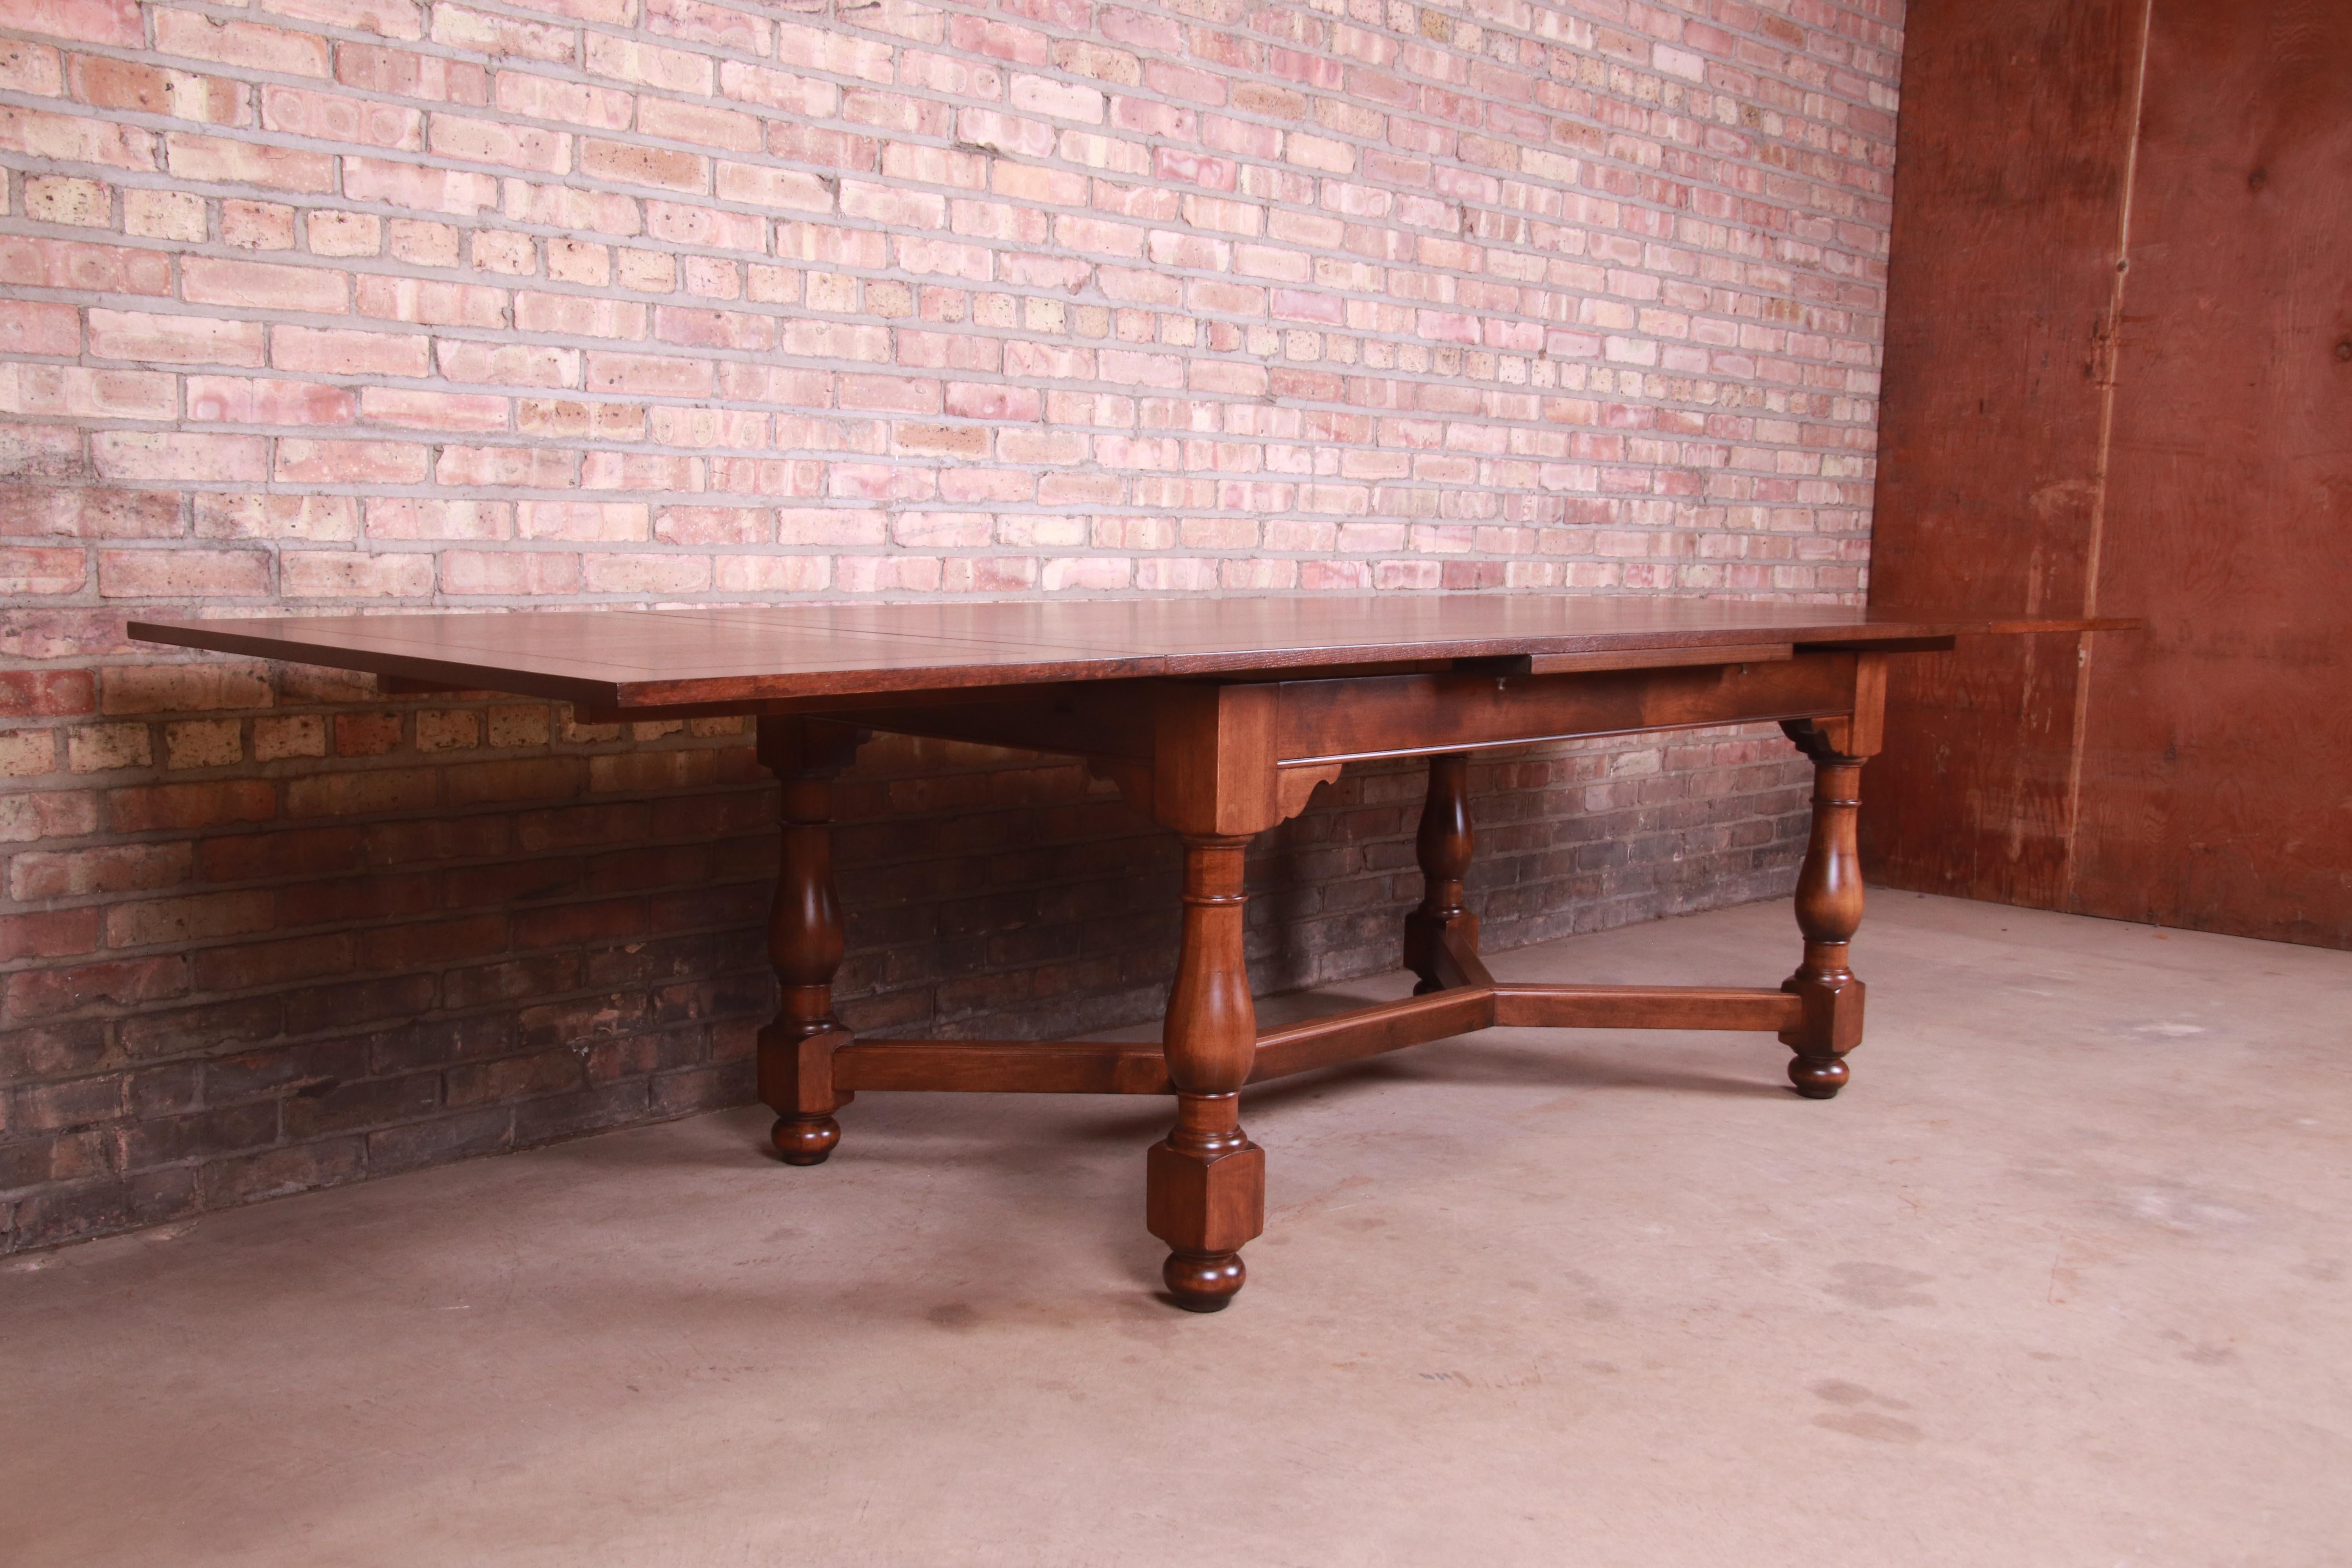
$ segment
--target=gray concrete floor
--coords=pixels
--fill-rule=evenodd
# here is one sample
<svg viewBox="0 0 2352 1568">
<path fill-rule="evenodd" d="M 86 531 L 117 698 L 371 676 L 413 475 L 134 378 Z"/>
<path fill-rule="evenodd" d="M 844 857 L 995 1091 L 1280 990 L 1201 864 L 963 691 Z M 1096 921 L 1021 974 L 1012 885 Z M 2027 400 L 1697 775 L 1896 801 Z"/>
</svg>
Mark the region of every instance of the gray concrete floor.
<svg viewBox="0 0 2352 1568">
<path fill-rule="evenodd" d="M 1140 1230 L 1141 1149 L 1162 1127 L 1157 1101 L 870 1094 L 848 1110 L 835 1160 L 802 1172 L 761 1158 L 765 1113 L 728 1112 L 206 1218 L 196 1225 L 17 1259 L 0 1270 L 0 1560 L 18 1568 L 500 1564 L 1583 1565 L 2338 1565 L 2352 1560 L 2352 955 L 1878 892 L 1855 955 L 1874 991 L 1853 1086 L 1828 1105 L 1790 1096 L 1768 1036 L 1489 1033 L 1254 1092 L 1245 1122 L 1269 1152 L 1271 1220 L 1233 1310 L 1192 1318 L 1151 1299 L 1160 1249 Z M 1762 904 L 1499 955 L 1502 977 L 1770 983 L 1793 956 L 1786 906 Z M 1384 982 L 1268 1005 L 1278 1016 L 1402 991 Z"/>
</svg>

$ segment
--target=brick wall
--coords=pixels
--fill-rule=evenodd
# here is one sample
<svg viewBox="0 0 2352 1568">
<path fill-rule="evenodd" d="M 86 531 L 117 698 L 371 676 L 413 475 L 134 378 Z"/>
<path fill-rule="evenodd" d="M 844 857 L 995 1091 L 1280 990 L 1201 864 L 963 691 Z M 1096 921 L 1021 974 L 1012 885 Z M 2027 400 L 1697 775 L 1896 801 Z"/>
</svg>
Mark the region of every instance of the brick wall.
<svg viewBox="0 0 2352 1568">
<path fill-rule="evenodd" d="M 125 614 L 516 607 L 865 595 L 1558 590 L 1850 598 L 1864 568 L 1900 0 L 1192 4 L 398 0 L 8 0 L 0 27 L 0 1251 L 743 1098 L 751 1027 L 772 1005 L 757 947 L 772 802 L 733 721 L 599 730 L 541 702 L 387 700 L 364 679 L 163 655 L 122 642 Z M 846 1013 L 867 1029 L 1057 1032 L 1148 1016 L 1171 963 L 1171 848 L 1074 766 L 967 748 L 883 742 L 848 780 Z M 1502 756 L 1475 769 L 1486 931 L 1496 944 L 1784 890 L 1798 850 L 1799 777 L 1776 737 L 1734 731 Z M 1260 847 L 1254 956 L 1266 988 L 1387 968 L 1410 901 L 1412 772 L 1356 772 Z"/>
</svg>

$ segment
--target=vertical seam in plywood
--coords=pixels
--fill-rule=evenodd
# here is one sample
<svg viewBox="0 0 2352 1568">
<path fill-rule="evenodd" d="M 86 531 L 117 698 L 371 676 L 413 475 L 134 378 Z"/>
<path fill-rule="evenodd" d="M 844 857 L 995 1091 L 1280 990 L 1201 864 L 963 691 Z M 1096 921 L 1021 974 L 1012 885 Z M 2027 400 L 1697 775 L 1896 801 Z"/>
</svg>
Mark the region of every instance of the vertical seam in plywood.
<svg viewBox="0 0 2352 1568">
<path fill-rule="evenodd" d="M 2143 104 L 2154 0 L 2144 0 L 2131 94 L 2116 258 L 2105 337 L 2100 413 L 2081 614 L 2087 617 L 2098 614 L 2098 592 L 2125 299 L 2129 280 L 2128 261 Z M 2079 858 L 2080 795 L 2087 727 L 2087 703 L 2095 640 L 2092 633 L 2078 633 L 2068 768 L 2064 844 L 2060 908 L 2072 906 Z"/>
</svg>

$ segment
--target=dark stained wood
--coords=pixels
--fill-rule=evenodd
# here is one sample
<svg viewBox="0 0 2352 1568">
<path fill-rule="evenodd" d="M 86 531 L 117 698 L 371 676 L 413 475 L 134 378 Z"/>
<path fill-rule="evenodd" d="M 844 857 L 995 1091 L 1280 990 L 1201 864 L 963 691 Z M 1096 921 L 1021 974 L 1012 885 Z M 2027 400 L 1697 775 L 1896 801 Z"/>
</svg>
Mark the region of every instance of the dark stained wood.
<svg viewBox="0 0 2352 1568">
<path fill-rule="evenodd" d="M 1155 753 L 1154 706 L 1148 700 L 1138 700 L 1132 682 L 1058 687 L 1068 695 L 1044 702 L 944 703 L 935 706 L 899 706 L 838 711 L 840 721 L 866 729 L 1067 755 L 1122 758 L 1149 763 Z"/>
<path fill-rule="evenodd" d="M 1416 858 L 1424 880 L 1424 896 L 1419 907 L 1405 917 L 1403 965 L 1419 977 L 1415 994 L 1426 994 L 1463 982 L 1447 974 L 1444 951 L 1448 933 L 1458 931 L 1469 951 L 1476 952 L 1477 918 L 1464 906 L 1464 879 L 1474 855 L 1475 837 L 1467 802 L 1467 753 L 1450 752 L 1431 755 L 1428 764 L 1428 789 L 1416 835 Z"/>
<path fill-rule="evenodd" d="M 1492 990 L 1496 983 L 1475 947 L 1475 932 L 1465 923 L 1450 924 L 1438 934 L 1433 957 L 1433 968 L 1443 988 Z"/>
<path fill-rule="evenodd" d="M 1265 1154 L 1240 1126 L 1239 1091 L 1255 1083 L 1495 1026 L 1773 1029 L 1797 1053 L 1790 1078 L 1808 1095 L 1835 1093 L 1861 1029 L 1862 988 L 1844 960 L 1861 910 L 1852 796 L 1861 759 L 1879 749 L 1889 663 L 1960 635 L 2032 629 L 1979 618 L 1871 617 L 1832 608 L 1507 595 L 1483 599 L 826 606 L 595 616 L 433 616 L 251 623 L 170 633 L 184 644 L 339 663 L 414 684 L 438 680 L 592 702 L 604 710 L 755 712 L 760 759 L 780 778 L 782 850 L 769 937 L 781 1008 L 758 1042 L 759 1092 L 778 1115 L 773 1142 L 788 1163 L 819 1163 L 840 1142 L 835 1112 L 861 1089 L 1171 1095 L 1175 1125 L 1146 1155 L 1146 1225 L 1171 1247 L 1162 1275 L 1175 1304 L 1202 1312 L 1223 1308 L 1244 1283 L 1241 1248 L 1264 1229 Z M 888 730 L 1075 754 L 1184 842 L 1181 946 L 1160 1042 L 856 1041 L 840 1028 L 830 994 L 845 944 L 829 852 L 833 784 L 869 730 Z M 1805 962 L 1781 990 L 1496 984 L 1477 952 L 1478 923 L 1464 890 L 1474 847 L 1466 784 L 1470 750 L 1533 740 L 1779 719 L 1816 763 L 1815 825 L 1797 900 Z M 1296 814 L 1349 757 L 1429 754 L 1429 789 L 1416 845 L 1425 896 L 1406 924 L 1406 962 L 1422 982 L 1416 996 L 1259 1034 L 1244 958 L 1244 854 L 1252 837 Z"/>
<path fill-rule="evenodd" d="M 1792 643 L 1764 643 L 1664 650 L 1654 649 L 1622 652 L 1538 654 L 1528 656 L 1522 673 L 1535 675 L 1685 666 L 1772 662 L 1790 658 L 1796 651 Z"/>
<path fill-rule="evenodd" d="M 1402 1001 L 1368 1005 L 1266 1031 L 1256 1037 L 1247 1084 L 1256 1084 L 1496 1026 L 1778 1031 L 1801 1022 L 1803 1003 L 1790 991 L 1749 988 L 1491 983 L 1451 987 Z M 1164 1095 L 1174 1093 L 1162 1047 L 1143 1042 L 874 1040 L 839 1044 L 832 1055 L 834 1080 L 841 1089 Z"/>
<path fill-rule="evenodd" d="M 771 1136 L 784 1162 L 803 1166 L 823 1163 L 840 1139 L 835 1112 L 850 1097 L 835 1086 L 831 1064 L 835 1048 L 848 1040 L 832 1009 L 830 984 L 845 955 L 845 934 L 831 865 L 832 781 L 855 759 L 858 731 L 827 720 L 770 718 L 760 721 L 757 754 L 780 779 L 781 858 L 770 921 L 769 952 L 780 985 L 780 1014 L 760 1035 L 757 1068 L 761 1100 L 780 1113 Z"/>
<path fill-rule="evenodd" d="M 1861 767 L 1875 742 L 1868 731 L 1875 728 L 1858 714 L 1845 725 L 1792 722 L 1783 728 L 1815 766 L 1811 838 L 1795 894 L 1795 910 L 1804 942 L 1802 962 L 1782 987 L 1799 999 L 1799 1017 L 1782 1028 L 1778 1037 L 1794 1052 L 1787 1071 L 1798 1093 L 1812 1099 L 1832 1099 L 1850 1079 L 1844 1058 L 1862 1039 L 1865 988 L 1848 965 L 1849 946 L 1863 916 L 1864 895 L 1856 827 Z"/>
<path fill-rule="evenodd" d="M 1283 764 L 1398 756 L 1572 737 L 1787 719 L 1843 712 L 1850 704 L 1859 655 L 1818 653 L 1775 663 L 1541 676 L 1433 675 L 1281 682 L 1276 750 Z"/>
<path fill-rule="evenodd" d="M 2101 511 L 2100 464 L 2145 0 L 1922 0 L 1906 9 L 1870 583 L 1874 608 L 1926 615 L 1963 605 L 2021 616 L 2085 616 Z M 1964 639 L 1955 654 L 1905 662 L 1892 691 L 1895 742 L 1877 763 L 1864 826 L 1874 873 L 1902 888 L 2047 904 L 2063 885 L 2076 677 L 2085 638 L 2055 635 Z"/>
<path fill-rule="evenodd" d="M 2132 212 L 2096 605 L 2147 619 L 2144 636 L 2095 639 L 2081 729 L 2077 838 L 2063 909 L 2344 949 L 2352 942 L 2352 6 L 2340 0 L 2163 0 L 2153 10 Z"/>
<path fill-rule="evenodd" d="M 1177 1121 L 1165 1140 L 1150 1149 L 1147 1170 L 1147 1226 L 1172 1248 L 1163 1268 L 1163 1280 L 1176 1304 L 1196 1312 L 1223 1310 L 1246 1280 L 1239 1247 L 1264 1230 L 1264 1153 L 1244 1132 L 1237 1119 L 1239 1092 L 1254 1068 L 1257 1034 L 1244 952 L 1243 861 L 1248 837 L 1187 832 L 1179 959 L 1162 1031 L 1169 1076 L 1178 1093 Z M 1220 813 L 1213 798 L 1202 808 L 1212 816 Z"/>
<path fill-rule="evenodd" d="M 1496 1026 L 1780 1031 L 1799 1024 L 1803 1005 L 1795 994 L 1783 990 L 1714 987 L 1672 987 L 1539 984 L 1501 984 L 1492 991 Z"/>
<path fill-rule="evenodd" d="M 646 712 L 819 697 L 1146 677 L 1263 674 L 1291 668 L 1344 668 L 1407 659 L 1664 651 L 1784 642 L 1829 643 L 1996 629 L 2002 624 L 1976 616 L 1893 618 L 1847 607 L 1727 601 L 1516 594 L 1124 601 L 1059 600 L 966 605 L 906 604 L 272 618 L 194 623 L 134 622 L 128 630 L 135 639 L 569 700 L 592 710 Z"/>
<path fill-rule="evenodd" d="M 1494 991 L 1465 987 L 1337 1014 L 1268 1032 L 1259 1037 L 1250 1083 L 1262 1082 L 1486 1028 L 1495 1022 Z"/>
<path fill-rule="evenodd" d="M 983 1092 L 1172 1094 L 1163 1047 L 1152 1043 L 882 1040 L 862 1041 L 841 1047 L 834 1056 L 835 1080 L 843 1089 Z"/>
</svg>

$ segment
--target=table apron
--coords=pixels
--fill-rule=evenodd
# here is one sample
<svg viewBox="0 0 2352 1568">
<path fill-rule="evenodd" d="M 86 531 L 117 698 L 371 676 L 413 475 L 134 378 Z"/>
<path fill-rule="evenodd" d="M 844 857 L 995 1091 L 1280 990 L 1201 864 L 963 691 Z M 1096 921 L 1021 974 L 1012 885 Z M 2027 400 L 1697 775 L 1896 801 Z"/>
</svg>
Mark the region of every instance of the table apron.
<svg viewBox="0 0 2352 1568">
<path fill-rule="evenodd" d="M 1542 675 L 1495 675 L 1467 672 L 1280 682 L 1274 752 L 1281 767 L 1302 767 L 1374 758 L 1420 755 L 1570 738 L 1841 715 L 1854 710 L 1859 656 L 1849 652 L 1814 652 L 1775 662 Z"/>
</svg>

